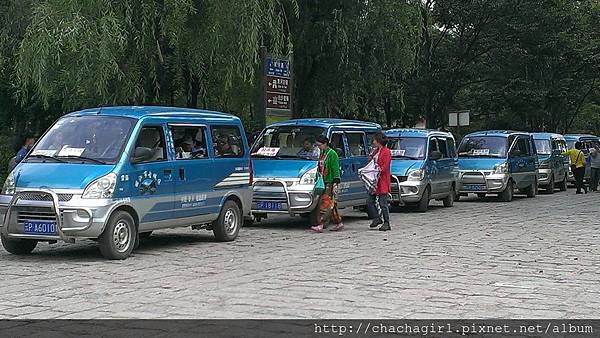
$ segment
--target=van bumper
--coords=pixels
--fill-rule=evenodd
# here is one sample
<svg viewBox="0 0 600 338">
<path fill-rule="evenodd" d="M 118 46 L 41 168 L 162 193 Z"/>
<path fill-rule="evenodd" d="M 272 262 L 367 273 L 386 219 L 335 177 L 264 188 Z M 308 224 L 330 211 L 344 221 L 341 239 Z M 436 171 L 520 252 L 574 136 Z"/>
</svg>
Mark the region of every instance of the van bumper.
<svg viewBox="0 0 600 338">
<path fill-rule="evenodd" d="M 94 239 L 99 237 L 103 232 L 105 225 L 113 210 L 120 205 L 124 204 L 122 200 L 110 199 L 81 199 L 82 191 L 64 190 L 60 192 L 56 191 L 39 189 L 33 190 L 28 189 L 17 191 L 14 196 L 0 195 L 0 218 L 2 222 L 0 226 L 0 233 L 9 238 L 15 238 L 51 241 L 57 240 L 72 241 L 76 239 Z M 56 224 L 56 232 L 52 234 L 32 234 L 24 232 L 24 225 L 27 221 L 48 222 Z"/>
<path fill-rule="evenodd" d="M 537 170 L 539 171 L 538 178 L 538 185 L 543 186 L 544 186 L 548 185 L 551 179 L 552 171 L 552 169 L 545 169 L 540 168 L 540 169 Z"/>
<path fill-rule="evenodd" d="M 429 183 L 427 180 L 417 181 L 407 181 L 407 178 L 404 176 L 398 176 L 392 175 L 391 202 L 396 203 L 402 204 L 411 203 L 416 203 L 420 201 L 426 188 Z"/>
<path fill-rule="evenodd" d="M 255 179 L 253 187 L 252 210 L 252 214 L 259 217 L 268 214 L 286 214 L 293 215 L 310 213 L 314 210 L 318 203 L 319 196 L 314 194 L 314 186 L 310 185 L 300 185 L 298 180 L 272 179 Z"/>
<path fill-rule="evenodd" d="M 510 177 L 508 174 L 495 174 L 491 171 L 459 171 L 459 187 L 458 192 L 462 194 L 475 193 L 500 193 L 505 190 Z"/>
</svg>

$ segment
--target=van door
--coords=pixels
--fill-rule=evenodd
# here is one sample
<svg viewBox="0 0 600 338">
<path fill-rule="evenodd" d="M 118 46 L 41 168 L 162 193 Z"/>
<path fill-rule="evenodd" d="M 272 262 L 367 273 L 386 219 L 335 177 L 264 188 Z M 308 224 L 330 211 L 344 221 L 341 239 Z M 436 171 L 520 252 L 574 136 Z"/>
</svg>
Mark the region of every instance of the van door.
<svg viewBox="0 0 600 338">
<path fill-rule="evenodd" d="M 368 160 L 368 157 L 366 141 L 366 135 L 363 131 L 357 132 L 345 132 L 348 149 L 348 155 L 350 163 L 350 172 L 347 176 L 350 184 L 348 195 L 348 200 L 353 201 L 364 201 L 366 198 L 366 189 L 358 174 L 358 170 L 366 165 Z M 358 202 L 351 202 L 354 204 Z"/>
<path fill-rule="evenodd" d="M 514 142 L 510 152 L 509 165 L 512 177 L 518 189 L 525 188 L 531 184 L 529 177 L 530 175 L 530 169 L 528 165 L 528 160 L 530 157 L 529 152 L 528 139 L 523 136 L 518 136 Z"/>
<path fill-rule="evenodd" d="M 453 179 L 453 175 L 454 159 L 450 154 L 449 147 L 446 137 L 437 137 L 438 149 L 442 154 L 442 158 L 436 162 L 439 177 L 438 180 L 439 193 L 444 194 L 450 191 Z"/>
<path fill-rule="evenodd" d="M 210 133 L 211 155 L 214 159 L 211 166 L 210 170 L 204 174 L 209 177 L 213 192 L 214 198 L 210 199 L 211 210 L 215 220 L 221 208 L 221 203 L 226 195 L 232 190 L 239 190 L 240 187 L 247 189 L 250 183 L 250 164 L 243 135 L 239 125 L 210 125 Z"/>
<path fill-rule="evenodd" d="M 338 203 L 344 203 L 352 200 L 352 192 L 350 188 L 352 180 L 352 160 L 347 155 L 346 143 L 343 131 L 332 131 L 330 138 L 330 147 L 339 155 L 340 169 L 340 178 L 341 182 L 338 188 Z"/>
<path fill-rule="evenodd" d="M 213 208 L 212 201 L 215 197 L 211 194 L 214 183 L 211 179 L 213 160 L 208 156 L 207 137 L 207 126 L 200 124 L 169 124 L 171 143 L 171 150 L 175 160 L 175 170 L 174 174 L 175 186 L 174 208 L 175 212 L 174 217 L 179 225 L 192 225 L 212 221 Z"/>
<path fill-rule="evenodd" d="M 140 232 L 154 229 L 171 225 L 173 214 L 174 191 L 175 183 L 173 162 L 168 159 L 165 130 L 163 124 L 147 124 L 141 127 L 136 139 L 135 147 L 141 147 L 151 149 L 153 157 L 143 162 L 137 163 L 132 163 L 130 174 L 120 177 L 121 181 L 130 181 L 130 197 L 134 206 L 140 217 Z"/>
</svg>

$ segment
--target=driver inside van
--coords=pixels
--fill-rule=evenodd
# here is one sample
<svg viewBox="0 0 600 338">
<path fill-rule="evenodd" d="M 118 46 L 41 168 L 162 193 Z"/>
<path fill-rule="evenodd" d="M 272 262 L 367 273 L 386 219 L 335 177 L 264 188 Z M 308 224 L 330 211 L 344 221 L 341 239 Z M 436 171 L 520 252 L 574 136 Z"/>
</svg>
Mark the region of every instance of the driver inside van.
<svg viewBox="0 0 600 338">
<path fill-rule="evenodd" d="M 153 153 L 153 157 L 148 161 L 155 161 L 164 159 L 164 149 L 161 144 L 162 139 L 160 133 L 157 129 L 153 128 L 146 128 L 141 131 L 138 141 L 138 147 L 142 147 L 149 148 Z"/>
</svg>

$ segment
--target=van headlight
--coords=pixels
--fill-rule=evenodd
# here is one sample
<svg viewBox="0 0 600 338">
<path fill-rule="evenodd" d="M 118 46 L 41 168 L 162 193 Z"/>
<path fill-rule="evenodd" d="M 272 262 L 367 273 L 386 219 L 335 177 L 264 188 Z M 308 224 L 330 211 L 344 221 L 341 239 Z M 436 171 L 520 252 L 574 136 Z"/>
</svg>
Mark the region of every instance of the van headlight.
<svg viewBox="0 0 600 338">
<path fill-rule="evenodd" d="M 505 162 L 501 164 L 495 165 L 494 169 L 493 174 L 508 174 L 508 164 Z"/>
<path fill-rule="evenodd" d="M 421 169 L 417 169 L 410 172 L 407 179 L 410 181 L 420 181 L 424 179 L 425 175 L 425 170 Z"/>
<path fill-rule="evenodd" d="M 84 191 L 82 198 L 93 199 L 105 199 L 112 198 L 115 189 L 117 177 L 116 173 L 110 173 L 95 180 L 88 185 Z"/>
<path fill-rule="evenodd" d="M 14 174 L 11 172 L 6 179 L 2 189 L 2 194 L 5 195 L 14 195 L 16 188 L 16 182 Z"/>
<path fill-rule="evenodd" d="M 316 183 L 317 171 L 317 167 L 313 168 L 314 169 L 309 170 L 302 175 L 300 181 L 299 185 L 313 185 Z"/>
</svg>

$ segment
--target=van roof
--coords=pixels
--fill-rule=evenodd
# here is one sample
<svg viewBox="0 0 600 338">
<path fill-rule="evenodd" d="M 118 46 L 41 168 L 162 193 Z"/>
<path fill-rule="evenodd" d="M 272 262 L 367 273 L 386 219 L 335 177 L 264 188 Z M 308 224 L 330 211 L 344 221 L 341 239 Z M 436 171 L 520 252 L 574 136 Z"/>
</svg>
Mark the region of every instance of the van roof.
<svg viewBox="0 0 600 338">
<path fill-rule="evenodd" d="M 425 129 L 403 128 L 394 129 L 386 130 L 385 133 L 388 137 L 428 137 L 429 135 L 440 136 L 448 136 L 452 137 L 452 133 L 437 130 Z"/>
<path fill-rule="evenodd" d="M 532 134 L 534 138 L 534 139 L 538 140 L 554 138 L 563 140 L 565 139 L 563 135 L 555 133 L 543 132 L 534 132 Z"/>
<path fill-rule="evenodd" d="M 338 119 L 328 118 L 306 118 L 304 119 L 295 119 L 279 122 L 269 125 L 269 127 L 278 126 L 313 126 L 322 127 L 326 128 L 335 126 L 337 127 L 370 128 L 374 128 L 381 129 L 380 125 L 376 123 L 353 120 Z"/>
<path fill-rule="evenodd" d="M 471 133 L 465 136 L 496 136 L 507 137 L 511 135 L 530 135 L 529 133 L 525 132 L 509 130 L 490 130 L 486 131 L 479 131 Z"/>
<path fill-rule="evenodd" d="M 588 134 L 568 134 L 564 135 L 565 139 L 576 140 L 583 138 L 592 139 L 598 139 L 599 137 L 594 135 Z"/>
<path fill-rule="evenodd" d="M 223 120 L 239 120 L 239 118 L 233 115 L 219 112 L 204 110 L 176 107 L 154 106 L 116 106 L 112 107 L 104 107 L 92 108 L 78 111 L 67 114 L 66 116 L 100 115 L 115 116 L 121 116 L 139 119 L 150 116 L 163 117 L 182 117 L 209 118 Z"/>
</svg>

